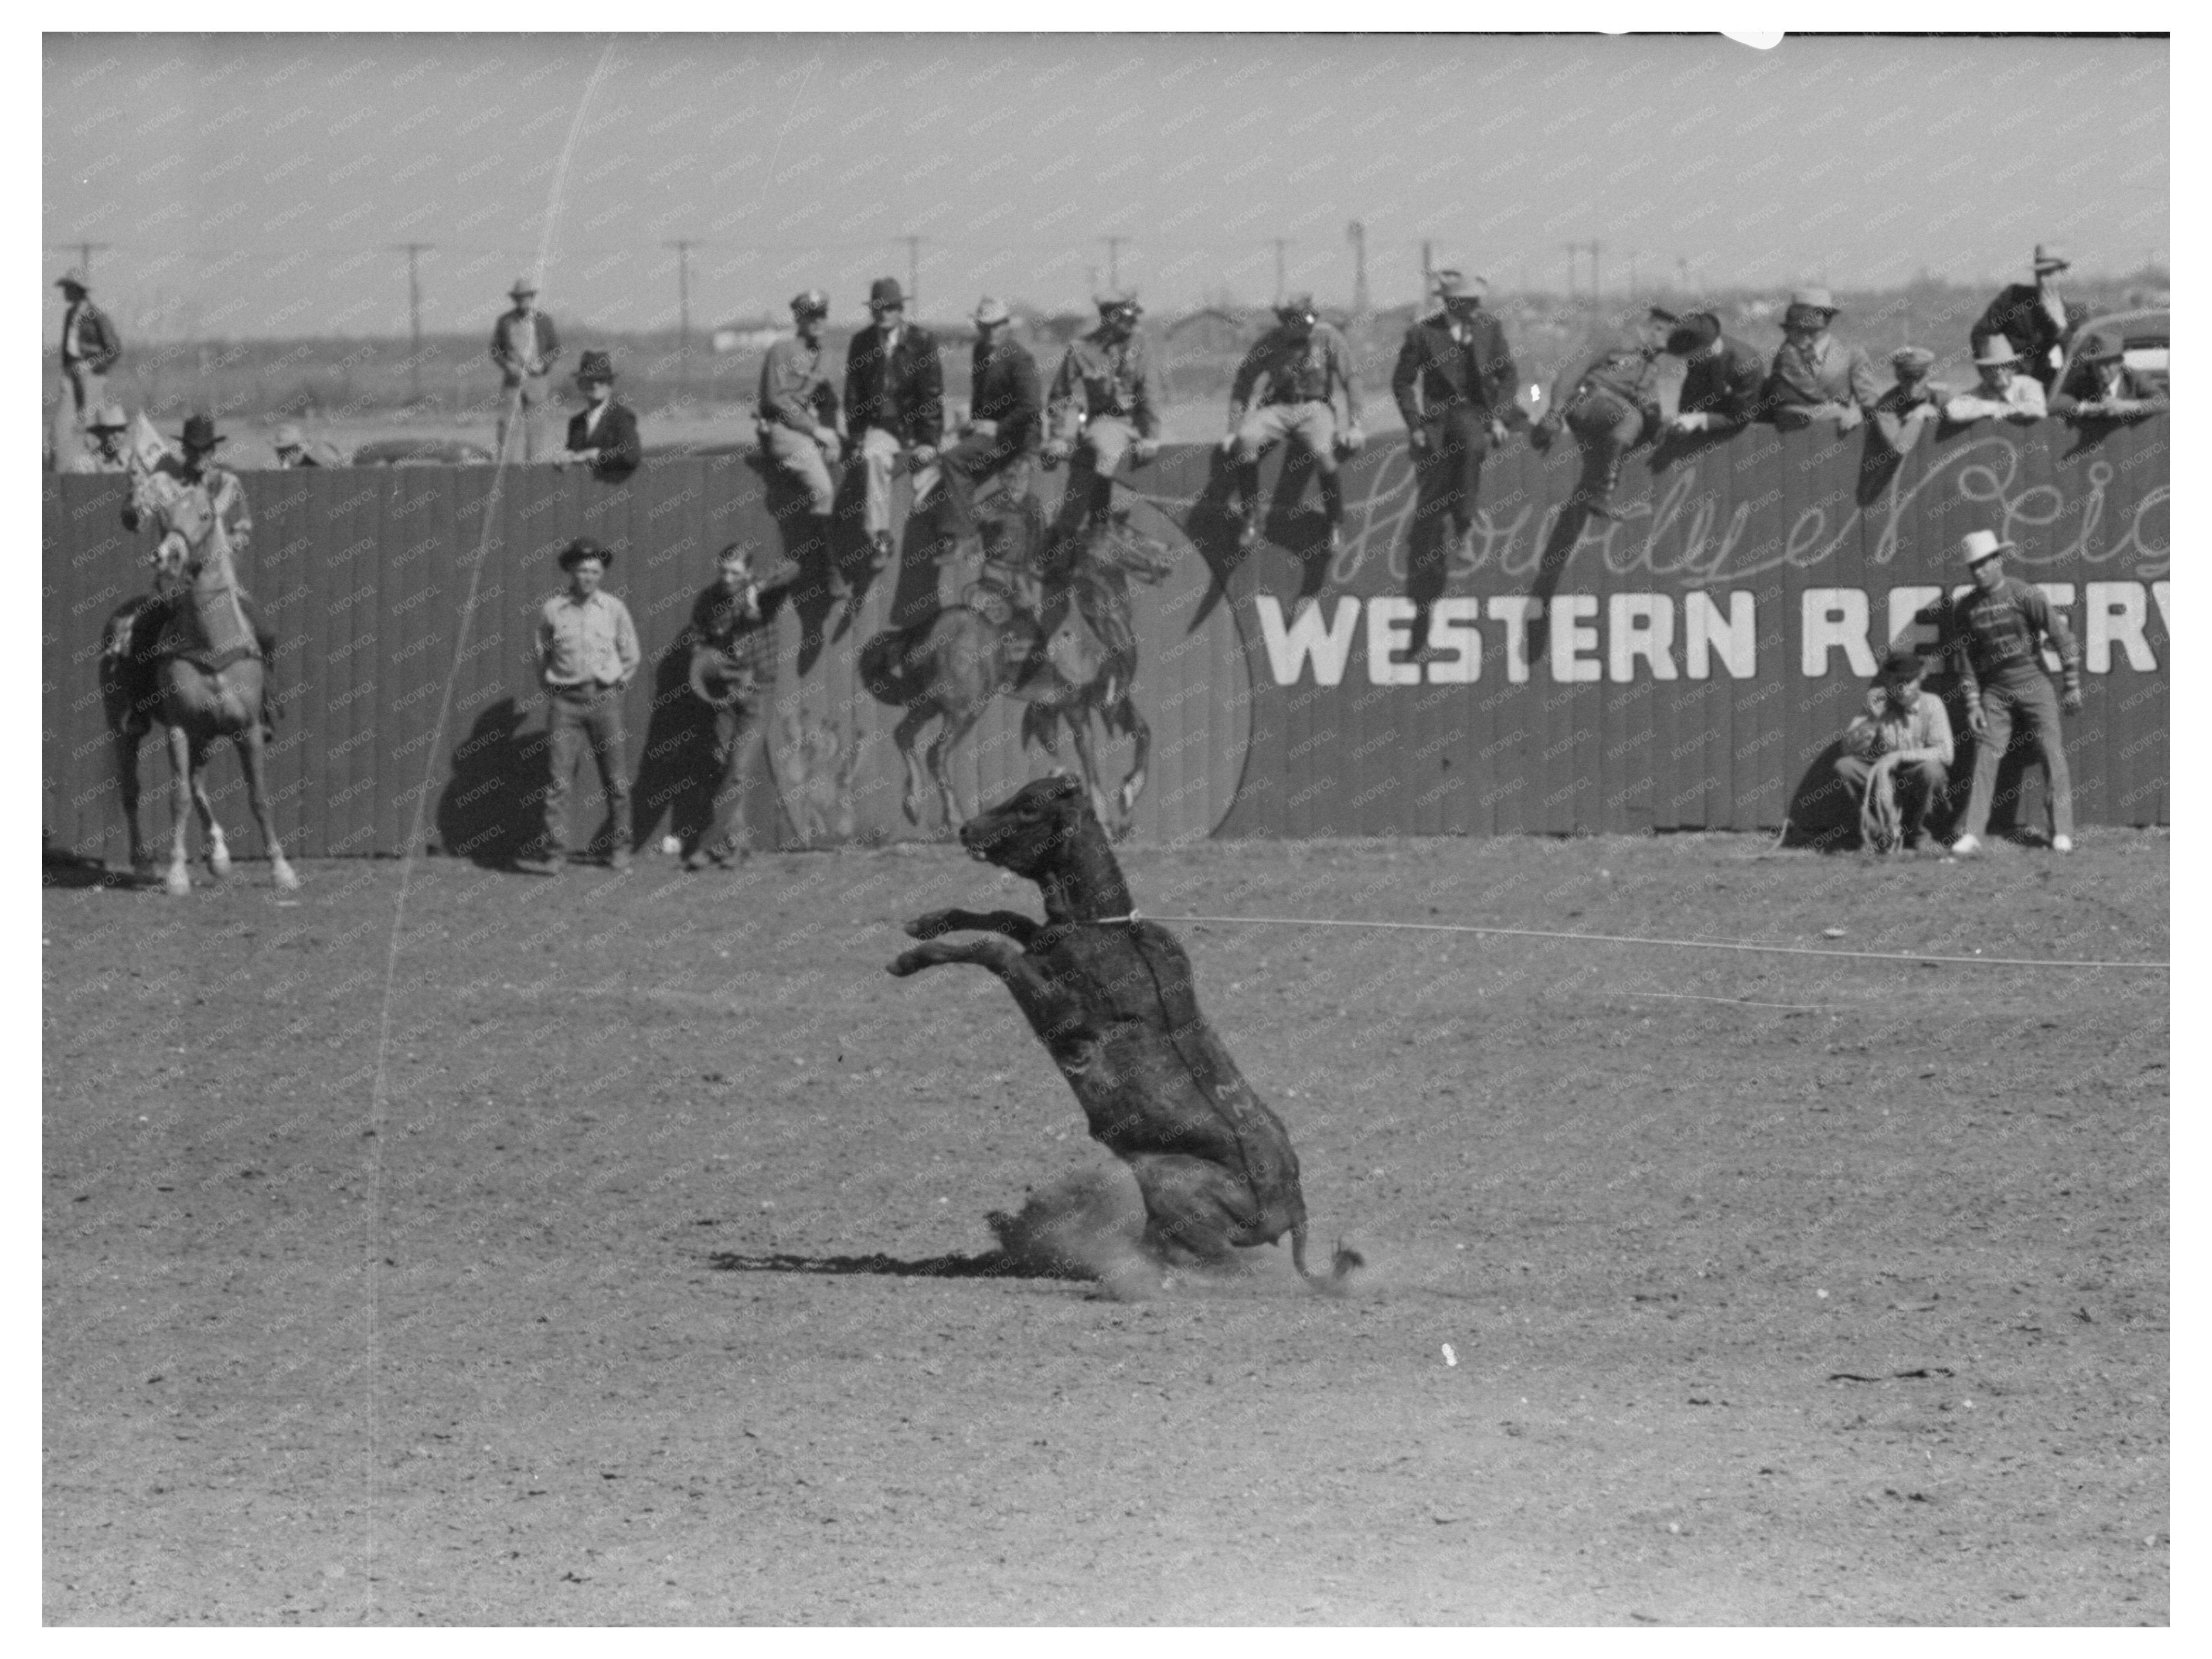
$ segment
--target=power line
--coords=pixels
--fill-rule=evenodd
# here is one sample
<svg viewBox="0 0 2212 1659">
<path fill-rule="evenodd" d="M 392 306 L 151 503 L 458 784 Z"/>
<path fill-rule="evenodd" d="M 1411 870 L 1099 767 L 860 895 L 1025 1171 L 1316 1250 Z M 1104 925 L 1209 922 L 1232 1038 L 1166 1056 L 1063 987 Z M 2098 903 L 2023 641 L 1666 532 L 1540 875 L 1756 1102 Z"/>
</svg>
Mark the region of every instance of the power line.
<svg viewBox="0 0 2212 1659">
<path fill-rule="evenodd" d="M 75 248 L 79 253 L 76 268 L 82 275 L 89 289 L 93 273 L 93 254 L 94 251 L 106 251 L 112 247 L 112 244 L 88 241 L 49 245 L 49 248 Z"/>
</svg>

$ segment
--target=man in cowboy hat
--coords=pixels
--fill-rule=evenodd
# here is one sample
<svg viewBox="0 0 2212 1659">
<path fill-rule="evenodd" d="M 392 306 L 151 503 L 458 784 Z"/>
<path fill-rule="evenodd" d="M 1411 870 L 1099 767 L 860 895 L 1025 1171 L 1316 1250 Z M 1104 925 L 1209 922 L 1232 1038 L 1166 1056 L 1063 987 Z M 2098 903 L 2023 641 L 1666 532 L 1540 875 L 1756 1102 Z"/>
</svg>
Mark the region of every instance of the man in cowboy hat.
<svg viewBox="0 0 2212 1659">
<path fill-rule="evenodd" d="M 554 459 L 559 465 L 587 465 L 596 477 L 613 483 L 626 477 L 641 463 L 642 453 L 635 413 L 612 398 L 616 373 L 607 351 L 589 349 L 582 353 L 574 380 L 587 400 L 586 407 L 568 420 L 565 452 Z"/>
<path fill-rule="evenodd" d="M 1927 665 L 1917 647 L 1903 640 L 1892 647 L 1868 696 L 1866 708 L 1846 729 L 1834 770 L 1856 800 L 1863 802 L 1877 771 L 1886 762 L 1900 817 L 1903 844 L 1907 851 L 1921 846 L 1929 810 L 1944 794 L 1954 755 L 1954 737 L 1942 699 L 1922 690 Z"/>
<path fill-rule="evenodd" d="M 1829 329 L 1839 310 L 1827 289 L 1816 287 L 1795 290 L 1783 318 L 1784 339 L 1774 356 L 1762 398 L 1775 425 L 1783 430 L 1802 430 L 1816 422 L 1833 422 L 1838 433 L 1850 431 L 1863 422 L 1878 398 L 1875 373 L 1864 349 L 1836 341 Z"/>
<path fill-rule="evenodd" d="M 129 428 L 129 418 L 121 405 L 109 402 L 93 411 L 85 425 L 88 445 L 81 448 L 64 470 L 78 474 L 121 473 L 128 471 L 129 464 L 121 439 Z"/>
<path fill-rule="evenodd" d="M 301 428 L 295 422 L 280 423 L 272 436 L 272 446 L 277 466 L 281 471 L 321 467 L 324 464 L 308 447 Z"/>
<path fill-rule="evenodd" d="M 768 464 L 804 493 L 809 520 L 806 543 L 828 556 L 835 497 L 835 469 L 844 453 L 838 427 L 838 396 L 822 365 L 823 326 L 830 307 L 827 295 L 819 289 L 808 289 L 790 301 L 795 334 L 771 343 L 762 364 L 757 412 L 757 432 Z M 842 586 L 842 577 L 832 568 L 832 583 Z"/>
<path fill-rule="evenodd" d="M 112 321 L 90 300 L 88 276 L 74 267 L 56 281 L 66 303 L 60 336 L 60 386 L 52 422 L 52 465 L 64 470 L 79 449 L 78 433 L 105 402 L 105 378 L 119 357 L 120 340 Z"/>
<path fill-rule="evenodd" d="M 756 580 L 750 551 L 743 543 L 731 543 L 718 556 L 718 579 L 696 596 L 690 617 L 691 659 L 689 679 L 692 693 L 713 710 L 712 807 L 708 827 L 687 851 L 683 866 L 688 872 L 744 861 L 750 851 L 741 815 L 744 792 L 765 748 L 763 712 L 775 678 L 775 617 L 792 590 L 792 576 L 764 587 Z"/>
<path fill-rule="evenodd" d="M 975 503 L 977 492 L 987 479 L 1000 479 L 1000 501 L 1010 507 L 1030 493 L 1030 461 L 1039 450 L 1043 407 L 1040 373 L 1032 355 L 1013 337 L 1012 312 L 1003 301 L 985 296 L 973 315 L 977 337 L 972 351 L 970 419 L 957 441 L 942 453 L 945 527 L 955 554 L 967 551 L 980 541 Z"/>
<path fill-rule="evenodd" d="M 921 503 L 939 477 L 933 465 L 943 432 L 943 372 L 939 344 L 928 330 L 906 320 L 903 291 L 896 278 L 884 276 L 872 284 L 868 303 L 872 324 L 853 337 L 845 362 L 844 399 L 848 428 L 858 451 L 865 480 L 864 524 L 875 567 L 880 569 L 891 557 L 891 480 L 902 462 L 915 476 L 915 501 Z"/>
<path fill-rule="evenodd" d="M 495 321 L 489 353 L 503 377 L 498 425 L 499 454 L 507 458 L 510 425 L 519 418 L 521 435 L 520 453 L 509 459 L 534 462 L 542 446 L 541 410 L 546 401 L 551 368 L 562 351 L 552 319 L 536 307 L 537 285 L 529 276 L 518 276 L 509 292 L 514 306 Z"/>
<path fill-rule="evenodd" d="M 1448 517 L 1455 540 L 1463 542 L 1471 532 L 1483 459 L 1490 448 L 1504 441 L 1509 422 L 1524 420 L 1516 400 L 1519 373 L 1498 321 L 1480 307 L 1486 280 L 1449 260 L 1431 273 L 1441 309 L 1416 320 L 1406 333 L 1392 374 L 1392 392 L 1405 422 L 1417 483 L 1415 560 L 1443 554 L 1442 523 Z"/>
<path fill-rule="evenodd" d="M 1680 317 L 1668 334 L 1664 349 L 1686 365 L 1677 399 L 1677 413 L 1665 422 L 1668 433 L 1679 434 L 1729 435 L 1741 430 L 1756 417 L 1766 370 L 1766 361 L 1753 347 L 1724 335 L 1717 314 L 1698 311 Z"/>
<path fill-rule="evenodd" d="M 2083 341 L 2058 392 L 2050 401 L 2050 411 L 2070 421 L 2106 421 L 2134 419 L 2168 411 L 2171 401 L 2166 389 L 2125 364 L 2124 348 L 2118 336 L 2099 333 Z"/>
<path fill-rule="evenodd" d="M 2072 851 L 2073 817 L 2069 776 L 2060 727 L 2059 714 L 2077 714 L 2083 707 L 2080 653 L 2063 614 L 2053 607 L 2040 588 L 2003 574 L 2002 555 L 2016 545 L 1988 530 L 1975 530 L 1961 538 L 1959 557 L 1973 575 L 1974 587 L 1957 599 L 1945 598 L 1923 609 L 1915 620 L 1936 623 L 1940 631 L 1938 652 L 1957 661 L 1970 730 L 1976 740 L 1972 791 L 1953 852 L 1964 854 L 1978 851 L 1989 822 L 1999 766 L 2018 726 L 2025 727 L 2045 764 L 2052 850 Z M 2062 660 L 2063 701 L 2055 698 L 2039 653 L 2045 640 Z"/>
<path fill-rule="evenodd" d="M 1047 469 L 1073 460 L 1063 513 L 1080 513 L 1095 523 L 1110 510 L 1113 475 L 1126 454 L 1140 466 L 1158 454 L 1164 392 L 1145 337 L 1137 329 L 1143 309 L 1133 293 L 1115 289 L 1094 296 L 1100 321 L 1096 329 L 1072 342 L 1058 368 L 1048 399 L 1047 419 L 1051 433 L 1042 453 Z"/>
<path fill-rule="evenodd" d="M 1654 304 L 1640 319 L 1623 319 L 1577 374 L 1563 373 L 1555 382 L 1550 408 L 1529 432 L 1531 444 L 1540 451 L 1547 449 L 1563 425 L 1574 432 L 1583 458 L 1583 474 L 1572 501 L 1596 516 L 1613 517 L 1612 497 L 1626 453 L 1657 437 L 1662 423 L 1659 362 L 1665 340 L 1680 319 L 1673 311 Z"/>
<path fill-rule="evenodd" d="M 1940 420 L 1943 405 L 1953 395 L 1949 387 L 1929 379 L 1936 355 L 1926 348 L 1909 345 L 1895 349 L 1890 359 L 1896 381 L 1877 399 L 1872 413 L 1873 426 L 1881 443 L 1893 454 L 1902 455 L 1916 446 L 1923 431 Z"/>
<path fill-rule="evenodd" d="M 533 873 L 559 875 L 568 858 L 567 805 L 574 774 L 586 746 L 593 757 L 610 807 L 614 838 L 610 864 L 618 873 L 630 868 L 631 814 L 621 699 L 641 661 L 637 635 L 626 605 L 600 586 L 614 555 L 592 538 L 579 537 L 557 555 L 568 586 L 542 605 L 536 637 L 541 681 L 548 692 L 550 773 L 544 800 L 542 847 L 538 856 L 521 861 Z"/>
<path fill-rule="evenodd" d="M 1980 378 L 1978 386 L 1948 399 L 1943 405 L 1944 418 L 1952 423 L 1965 424 L 1986 418 L 2000 417 L 2027 424 L 2044 417 L 2047 412 L 2043 386 L 2032 377 L 2017 372 L 2021 358 L 2003 336 L 1992 336 L 1982 344 L 1974 360 Z"/>
<path fill-rule="evenodd" d="M 1235 373 L 1222 448 L 1234 461 L 1228 510 L 1243 521 L 1241 544 L 1249 547 L 1258 540 L 1258 461 L 1267 448 L 1286 438 L 1310 459 L 1319 477 L 1331 551 L 1340 547 L 1343 503 L 1338 460 L 1364 447 L 1358 385 L 1348 341 L 1334 325 L 1322 320 L 1310 294 L 1297 294 L 1276 307 L 1277 325 L 1253 345 Z M 1345 405 L 1345 424 L 1337 426 L 1334 398 L 1340 392 Z"/>
<path fill-rule="evenodd" d="M 2088 315 L 2085 307 L 2063 300 L 2058 287 L 2059 276 L 2071 264 L 2057 248 L 2039 243 L 2033 251 L 2033 283 L 2009 284 L 2000 292 L 1972 328 L 1970 339 L 1978 361 L 1989 340 L 1999 336 L 2021 353 L 2024 371 L 2047 392 L 2053 386 L 2063 361 L 2065 349 Z"/>
</svg>

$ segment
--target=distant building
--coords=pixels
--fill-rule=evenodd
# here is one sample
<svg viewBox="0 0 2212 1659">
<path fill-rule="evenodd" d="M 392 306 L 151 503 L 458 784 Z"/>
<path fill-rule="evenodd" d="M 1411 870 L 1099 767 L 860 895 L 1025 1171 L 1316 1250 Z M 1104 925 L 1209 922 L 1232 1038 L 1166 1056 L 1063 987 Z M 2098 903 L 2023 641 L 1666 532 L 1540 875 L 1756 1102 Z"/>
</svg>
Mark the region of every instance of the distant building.
<svg viewBox="0 0 2212 1659">
<path fill-rule="evenodd" d="M 723 325 L 715 329 L 711 337 L 713 349 L 718 356 L 743 351 L 763 351 L 778 339 L 784 331 L 772 325 L 763 323 L 745 323 Z"/>
</svg>

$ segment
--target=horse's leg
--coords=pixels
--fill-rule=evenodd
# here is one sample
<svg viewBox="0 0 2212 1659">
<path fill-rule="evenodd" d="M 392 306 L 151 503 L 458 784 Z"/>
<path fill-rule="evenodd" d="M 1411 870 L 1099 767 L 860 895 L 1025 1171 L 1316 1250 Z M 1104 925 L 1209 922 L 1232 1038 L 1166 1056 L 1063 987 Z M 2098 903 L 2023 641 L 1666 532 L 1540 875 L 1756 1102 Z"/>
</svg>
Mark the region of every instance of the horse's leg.
<svg viewBox="0 0 2212 1659">
<path fill-rule="evenodd" d="M 274 883 L 281 890 L 295 890 L 301 884 L 283 853 L 265 787 L 264 729 L 256 717 L 234 736 L 245 774 L 249 805 L 271 862 Z"/>
<path fill-rule="evenodd" d="M 939 712 L 934 704 L 927 701 L 910 706 L 893 730 L 893 737 L 906 768 L 907 782 L 902 801 L 903 811 L 909 822 L 919 825 L 922 775 L 916 748 L 921 727 Z"/>
<path fill-rule="evenodd" d="M 943 722 L 927 752 L 927 769 L 938 790 L 948 832 L 956 834 L 966 818 L 945 768 L 951 754 L 975 725 L 982 709 L 980 705 L 962 709 L 946 709 Z"/>
<path fill-rule="evenodd" d="M 172 801 L 172 838 L 169 860 L 164 885 L 172 896 L 185 896 L 191 890 L 186 860 L 189 817 L 191 811 L 194 776 L 198 763 L 194 744 L 181 724 L 167 726 L 166 732 L 173 776 Z"/>
<path fill-rule="evenodd" d="M 149 873 L 152 860 L 144 844 L 140 820 L 141 793 L 138 774 L 138 757 L 144 733 L 116 730 L 112 733 L 120 805 L 125 817 L 130 862 L 134 878 Z"/>
<path fill-rule="evenodd" d="M 1150 738 L 1149 726 L 1125 690 L 1117 710 L 1133 740 L 1133 763 L 1118 794 L 1122 817 L 1126 823 L 1146 781 Z"/>
<path fill-rule="evenodd" d="M 221 827 L 206 787 L 205 775 L 208 746 L 202 744 L 197 751 L 191 775 L 191 800 L 199 817 L 207 845 L 206 858 L 210 875 L 225 878 L 231 873 L 232 862 Z"/>
</svg>

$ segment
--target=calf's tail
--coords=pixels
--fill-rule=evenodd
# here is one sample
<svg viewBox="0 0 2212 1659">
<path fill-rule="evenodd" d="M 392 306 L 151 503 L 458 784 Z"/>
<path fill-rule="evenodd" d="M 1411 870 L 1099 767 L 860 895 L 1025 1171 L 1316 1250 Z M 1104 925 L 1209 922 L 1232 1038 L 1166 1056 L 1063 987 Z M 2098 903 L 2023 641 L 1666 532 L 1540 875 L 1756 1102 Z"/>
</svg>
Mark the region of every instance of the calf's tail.
<svg viewBox="0 0 2212 1659">
<path fill-rule="evenodd" d="M 1325 1275 L 1309 1271 L 1304 1260 L 1307 1231 L 1302 1222 L 1291 1230 L 1292 1261 L 1296 1270 L 1309 1285 L 1325 1290 L 1334 1290 L 1340 1286 L 1353 1270 L 1365 1265 L 1364 1255 L 1339 1239 L 1333 1249 L 1330 1269 Z"/>
</svg>

